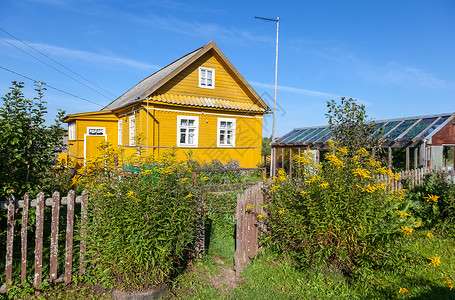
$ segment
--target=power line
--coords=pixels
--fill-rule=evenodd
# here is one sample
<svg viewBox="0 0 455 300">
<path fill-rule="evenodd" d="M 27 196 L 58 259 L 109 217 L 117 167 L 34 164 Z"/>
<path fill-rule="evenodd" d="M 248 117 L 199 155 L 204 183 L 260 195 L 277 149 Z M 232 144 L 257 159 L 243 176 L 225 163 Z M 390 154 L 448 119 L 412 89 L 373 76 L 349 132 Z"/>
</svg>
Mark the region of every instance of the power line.
<svg viewBox="0 0 455 300">
<path fill-rule="evenodd" d="M 85 80 L 94 86 L 100 89 L 105 92 L 114 97 L 116 97 L 116 96 L 103 88 L 92 82 L 86 78 L 81 75 L 70 69 L 64 65 L 45 54 L 29 44 L 10 33 L 8 32 L 4 29 L 0 27 L 0 30 L 24 44 L 31 48 L 42 55 L 69 71 L 74 74 Z"/>
<path fill-rule="evenodd" d="M 77 82 L 92 90 L 102 96 L 110 100 L 112 100 L 112 99 L 103 94 L 91 87 L 73 77 L 65 73 L 51 65 L 44 61 L 31 54 L 24 50 L 18 47 L 4 39 L 0 37 L 0 41 L 1 40 L 15 48 L 21 51 L 35 59 L 50 67 L 51 68 Z"/>
<path fill-rule="evenodd" d="M 50 88 L 68 95 L 79 99 L 102 107 L 106 106 L 84 98 L 65 91 L 47 84 L 45 83 L 42 84 L 45 85 Z M 12 73 L 27 79 L 34 82 L 39 82 L 27 76 L 11 70 L 4 67 L 0 66 L 0 68 L 4 70 Z"/>
</svg>

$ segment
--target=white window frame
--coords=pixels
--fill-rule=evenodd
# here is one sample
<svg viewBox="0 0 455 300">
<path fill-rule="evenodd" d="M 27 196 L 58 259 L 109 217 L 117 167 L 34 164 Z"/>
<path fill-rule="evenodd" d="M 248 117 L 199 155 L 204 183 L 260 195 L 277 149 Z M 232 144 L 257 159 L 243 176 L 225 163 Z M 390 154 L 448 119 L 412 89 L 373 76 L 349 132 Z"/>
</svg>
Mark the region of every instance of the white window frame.
<svg viewBox="0 0 455 300">
<path fill-rule="evenodd" d="M 129 117 L 129 146 L 135 146 L 136 130 L 136 124 L 135 115 L 133 115 Z"/>
<path fill-rule="evenodd" d="M 195 116 L 177 116 L 177 146 L 180 147 L 198 147 L 198 142 L 199 122 L 199 117 Z M 192 145 L 188 143 L 188 131 L 186 130 L 185 134 L 186 134 L 184 143 L 181 143 L 181 129 L 194 129 L 193 141 Z M 194 126 L 190 127 L 188 125 L 186 126 L 181 125 L 181 120 L 193 120 L 194 124 Z"/>
<path fill-rule="evenodd" d="M 89 136 L 106 136 L 106 128 L 104 127 L 87 127 L 87 131 L 86 135 Z M 95 130 L 97 131 L 96 134 L 93 134 L 89 131 L 93 131 L 91 130 Z"/>
<path fill-rule="evenodd" d="M 123 145 L 123 119 L 119 119 L 118 122 L 118 145 Z"/>
<path fill-rule="evenodd" d="M 74 122 L 69 124 L 68 125 L 68 140 L 76 140 L 76 123 Z"/>
<path fill-rule="evenodd" d="M 232 118 L 218 118 L 217 127 L 217 146 L 220 147 L 235 147 L 236 127 L 236 119 Z M 232 127 L 230 128 L 231 134 L 231 143 L 227 144 L 225 143 L 221 143 L 221 135 L 222 137 L 221 131 L 227 129 L 222 128 L 221 125 L 222 122 L 230 122 L 232 123 Z M 224 133 L 224 137 L 226 138 L 226 133 Z"/>
<path fill-rule="evenodd" d="M 199 87 L 201 88 L 214 89 L 215 87 L 215 69 L 202 67 L 199 67 Z M 211 78 L 208 78 L 207 73 L 207 71 L 210 71 L 212 75 Z M 212 85 L 211 86 L 207 85 L 207 80 L 210 79 L 212 83 Z"/>
</svg>

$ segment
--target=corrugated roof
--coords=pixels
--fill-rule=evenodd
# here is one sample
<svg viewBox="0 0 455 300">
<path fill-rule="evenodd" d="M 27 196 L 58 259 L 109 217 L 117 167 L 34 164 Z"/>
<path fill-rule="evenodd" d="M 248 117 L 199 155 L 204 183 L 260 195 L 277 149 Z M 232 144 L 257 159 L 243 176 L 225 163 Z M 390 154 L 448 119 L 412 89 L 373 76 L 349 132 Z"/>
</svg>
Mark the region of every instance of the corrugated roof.
<svg viewBox="0 0 455 300">
<path fill-rule="evenodd" d="M 448 113 L 444 114 L 412 117 L 373 121 L 377 124 L 375 133 L 372 135 L 382 135 L 381 141 L 421 141 L 429 139 L 455 117 L 455 113 Z M 331 130 L 328 125 L 322 126 L 299 128 L 294 129 L 290 132 L 275 140 L 272 144 L 300 144 L 323 143 L 327 141 L 331 138 Z"/>
<path fill-rule="evenodd" d="M 258 106 L 258 105 L 248 102 L 242 102 L 224 99 L 216 98 L 203 97 L 183 95 L 165 94 L 160 95 L 152 96 L 151 101 L 181 105 L 200 107 L 218 108 L 236 110 L 258 112 L 267 112 L 264 108 Z"/>
<path fill-rule="evenodd" d="M 194 56 L 205 47 L 201 47 L 192 52 L 189 53 L 144 79 L 137 84 L 121 96 L 100 110 L 105 111 L 112 110 L 125 105 L 132 101 L 140 99 L 141 95 L 155 85 L 161 80 L 167 76 Z"/>
</svg>

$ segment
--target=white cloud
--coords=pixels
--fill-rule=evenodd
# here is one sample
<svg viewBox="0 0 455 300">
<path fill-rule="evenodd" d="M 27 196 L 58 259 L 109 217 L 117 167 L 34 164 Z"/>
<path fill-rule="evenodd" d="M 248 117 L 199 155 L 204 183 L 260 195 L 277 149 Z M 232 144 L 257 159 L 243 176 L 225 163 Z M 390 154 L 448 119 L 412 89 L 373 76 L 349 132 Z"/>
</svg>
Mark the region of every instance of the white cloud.
<svg viewBox="0 0 455 300">
<path fill-rule="evenodd" d="M 401 65 L 394 62 L 390 62 L 385 68 L 384 75 L 384 81 L 400 85 L 417 85 L 429 88 L 437 89 L 446 87 L 446 82 L 437 78 L 426 72 L 420 69 L 414 67 Z"/>
<path fill-rule="evenodd" d="M 87 51 L 70 49 L 46 44 L 26 42 L 27 44 L 48 55 L 52 57 L 58 56 L 68 58 L 81 60 L 91 62 L 110 64 L 122 65 L 133 68 L 143 70 L 157 70 L 160 68 L 155 65 L 134 60 L 130 59 L 113 56 L 109 56 Z M 5 39 L 7 42 L 12 44 L 17 47 L 22 49 L 27 52 L 42 59 L 44 59 L 30 48 L 26 46 L 22 43 L 16 40 L 9 39 Z"/>
</svg>

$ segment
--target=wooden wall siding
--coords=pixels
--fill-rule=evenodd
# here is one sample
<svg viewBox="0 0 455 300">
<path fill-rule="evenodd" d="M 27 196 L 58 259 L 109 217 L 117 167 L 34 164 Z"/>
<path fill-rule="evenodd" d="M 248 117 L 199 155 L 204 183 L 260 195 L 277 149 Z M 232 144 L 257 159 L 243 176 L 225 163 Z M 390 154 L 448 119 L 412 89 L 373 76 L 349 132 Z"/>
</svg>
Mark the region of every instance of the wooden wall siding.
<svg viewBox="0 0 455 300">
<path fill-rule="evenodd" d="M 236 247 L 234 257 L 234 268 L 236 273 L 239 274 L 248 266 L 254 257 L 259 251 L 259 238 L 260 222 L 258 219 L 258 215 L 263 215 L 263 196 L 261 188 L 262 183 L 259 183 L 246 190 L 241 194 L 237 195 L 237 204 L 235 217 L 236 221 Z"/>
<path fill-rule="evenodd" d="M 242 87 L 239 81 L 237 81 L 232 73 L 228 71 L 218 58 L 216 58 L 210 51 L 204 55 L 193 63 L 156 91 L 153 95 L 164 94 L 168 93 L 173 94 L 181 94 L 199 96 L 220 98 L 246 102 L 252 102 L 252 99 Z M 215 89 L 199 88 L 199 66 L 215 69 Z"/>
<path fill-rule="evenodd" d="M 85 261 L 83 258 L 86 251 L 86 244 L 84 239 L 86 235 L 85 231 L 87 219 L 87 194 L 85 193 L 81 196 L 76 197 L 74 191 L 70 191 L 66 197 L 61 197 L 58 192 L 53 193 L 52 198 L 45 199 L 44 194 L 39 192 L 37 199 L 30 200 L 28 194 L 25 195 L 23 200 L 16 201 L 11 194 L 7 202 L 0 202 L 0 209 L 8 209 L 7 225 L 6 266 L 6 283 L 12 282 L 14 249 L 13 247 L 16 210 L 22 209 L 22 221 L 20 237 L 21 239 L 21 282 L 24 283 L 26 279 L 27 253 L 27 224 L 30 206 L 35 208 L 35 222 L 36 226 L 34 266 L 33 286 L 38 289 L 42 282 L 43 260 L 48 258 L 43 258 L 43 247 L 50 247 L 49 268 L 50 278 L 46 279 L 52 282 L 63 282 L 67 284 L 71 282 L 72 278 L 73 242 L 74 218 L 75 203 L 81 203 L 81 233 L 79 274 L 83 274 L 85 270 Z M 67 205 L 67 221 L 65 233 L 59 234 L 66 234 L 65 267 L 64 275 L 57 276 L 59 222 L 60 208 L 61 205 Z M 51 236 L 50 245 L 43 245 L 43 230 L 45 226 L 51 226 Z M 44 224 L 45 206 L 52 206 L 51 213 L 51 224 Z M 6 292 L 6 284 L 0 285 L 0 293 Z"/>
<path fill-rule="evenodd" d="M 433 136 L 431 140 L 432 140 L 431 145 L 442 145 L 444 144 L 455 145 L 455 120 L 453 120 L 447 124 L 438 132 Z"/>
</svg>

